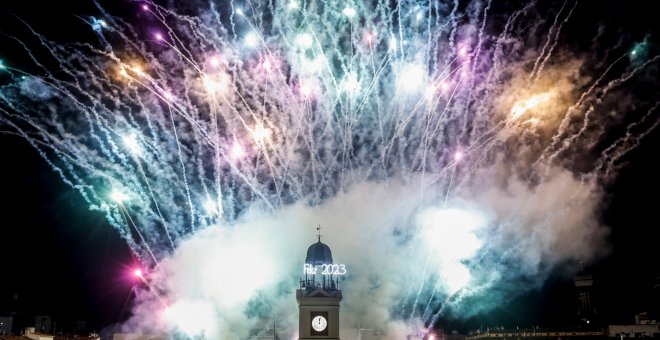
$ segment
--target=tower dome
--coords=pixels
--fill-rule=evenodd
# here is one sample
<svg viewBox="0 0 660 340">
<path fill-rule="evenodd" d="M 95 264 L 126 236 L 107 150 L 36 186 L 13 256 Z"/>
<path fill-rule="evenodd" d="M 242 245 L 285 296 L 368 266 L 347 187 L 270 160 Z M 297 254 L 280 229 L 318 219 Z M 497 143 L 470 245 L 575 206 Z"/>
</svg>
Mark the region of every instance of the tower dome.
<svg viewBox="0 0 660 340">
<path fill-rule="evenodd" d="M 331 264 L 333 263 L 331 251 L 329 247 L 325 244 L 321 242 L 319 237 L 318 242 L 314 243 L 308 248 L 305 263 L 313 265 Z"/>
</svg>

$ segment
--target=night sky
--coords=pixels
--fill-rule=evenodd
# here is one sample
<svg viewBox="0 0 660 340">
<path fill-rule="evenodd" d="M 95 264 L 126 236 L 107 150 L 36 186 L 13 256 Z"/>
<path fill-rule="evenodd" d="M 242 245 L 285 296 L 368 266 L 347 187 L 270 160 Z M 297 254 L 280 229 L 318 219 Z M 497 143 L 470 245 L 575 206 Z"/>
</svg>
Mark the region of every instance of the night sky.
<svg viewBox="0 0 660 340">
<path fill-rule="evenodd" d="M 129 316 L 133 281 L 128 274 L 135 262 L 130 249 L 100 214 L 89 210 L 76 191 L 65 185 L 24 140 L 10 133 L 1 133 L 0 138 L 0 184 L 2 189 L 0 211 L 0 317 L 12 311 L 49 315 L 64 321 L 87 320 L 92 330 L 123 321 Z M 603 223 L 610 227 L 610 254 L 596 263 L 586 266 L 586 270 L 594 275 L 598 313 L 609 322 L 632 322 L 634 313 L 647 311 L 658 315 L 660 288 L 653 289 L 654 279 L 660 276 L 660 256 L 659 221 L 660 163 L 657 158 L 660 147 L 660 131 L 656 130 L 622 160 L 625 164 L 614 184 L 607 187 L 607 194 L 600 216 Z M 524 294 L 488 314 L 465 321 L 446 321 L 448 328 L 503 325 L 508 327 L 537 325 L 558 326 L 570 323 L 574 312 L 574 292 L 572 278 L 558 274 L 550 278 L 542 289 Z M 591 35 L 593 22 L 604 22 L 608 27 L 615 26 L 626 41 L 640 41 L 647 37 L 651 56 L 660 53 L 660 49 L 655 43 L 660 32 L 651 1 L 623 2 L 586 1 L 579 4 L 573 19 L 567 25 L 563 41 L 578 46 L 582 35 Z M 95 14 L 93 6 L 84 0 L 71 1 L 3 1 L 0 5 L 0 32 L 22 36 L 24 28 L 13 15 L 18 16 L 52 39 L 67 41 L 93 39 L 93 35 L 85 34 L 85 26 L 75 15 Z M 6 37 L 0 40 L 0 57 L 15 65 L 22 63 L 8 48 Z M 111 12 L 131 18 L 135 4 L 122 1 L 110 8 Z M 657 87 L 629 89 L 633 93 L 657 100 L 659 91 Z M 9 131 L 0 125 L 0 131 Z"/>
</svg>

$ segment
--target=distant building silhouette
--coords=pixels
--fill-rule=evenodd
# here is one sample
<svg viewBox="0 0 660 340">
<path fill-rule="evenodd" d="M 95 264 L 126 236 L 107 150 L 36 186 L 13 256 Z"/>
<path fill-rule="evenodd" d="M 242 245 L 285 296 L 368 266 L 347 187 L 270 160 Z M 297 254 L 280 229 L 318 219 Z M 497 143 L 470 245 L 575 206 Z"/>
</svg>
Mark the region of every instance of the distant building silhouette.
<svg viewBox="0 0 660 340">
<path fill-rule="evenodd" d="M 580 273 L 574 276 L 574 284 L 576 291 L 576 302 L 577 316 L 580 323 L 587 324 L 593 324 L 596 318 L 596 310 L 594 301 L 593 286 L 594 281 L 592 275 L 586 274 L 582 271 Z"/>
<path fill-rule="evenodd" d="M 12 330 L 13 318 L 10 316 L 0 316 L 0 335 L 10 335 L 12 334 Z"/>
<path fill-rule="evenodd" d="M 51 324 L 52 326 L 52 321 L 50 316 L 44 315 L 36 315 L 35 318 L 35 328 L 36 332 L 45 333 L 51 333 L 52 331 Z"/>
<path fill-rule="evenodd" d="M 479 332 L 471 334 L 464 339 L 469 340 L 510 339 L 545 339 L 581 339 L 585 340 L 590 339 L 602 339 L 607 335 L 601 330 L 593 330 L 589 331 L 570 329 L 541 329 L 534 328 L 530 329 L 503 329 L 489 330 L 485 332 Z"/>
<path fill-rule="evenodd" d="M 651 337 L 656 338 L 660 337 L 660 325 L 656 320 L 650 319 L 648 313 L 644 312 L 635 315 L 635 325 L 609 325 L 607 329 L 607 335 L 611 337 L 624 338 L 647 338 Z"/>
</svg>

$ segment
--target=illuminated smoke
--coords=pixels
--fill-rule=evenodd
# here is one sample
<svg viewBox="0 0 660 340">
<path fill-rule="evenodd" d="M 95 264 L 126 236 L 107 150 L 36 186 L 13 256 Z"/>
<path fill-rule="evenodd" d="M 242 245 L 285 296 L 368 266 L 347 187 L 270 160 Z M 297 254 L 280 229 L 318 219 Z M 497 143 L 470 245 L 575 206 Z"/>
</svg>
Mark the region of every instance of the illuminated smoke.
<svg viewBox="0 0 660 340">
<path fill-rule="evenodd" d="M 477 0 L 460 9 L 459 3 L 419 3 L 397 10 L 383 0 L 369 6 L 290 1 L 272 5 L 178 8 L 141 4 L 136 9 L 154 22 L 130 24 L 106 14 L 88 21 L 101 40 L 95 45 L 59 45 L 36 33 L 60 68 L 30 75 L 3 61 L 0 67 L 13 80 L 0 91 L 0 118 L 3 124 L 28 140 L 66 183 L 78 190 L 91 209 L 103 213 L 145 264 L 141 278 L 149 289 L 140 290 L 132 318 L 123 326 L 126 330 L 152 332 L 165 330 L 179 336 L 242 339 L 276 319 L 283 328 L 296 328 L 295 290 L 307 246 L 314 241 L 314 228 L 319 224 L 336 261 L 347 265 L 342 312 L 345 327 L 379 328 L 393 340 L 432 324 L 452 309 L 466 317 L 491 308 L 522 291 L 538 286 L 554 271 L 572 272 L 579 261 L 590 261 L 607 251 L 607 228 L 597 223 L 603 188 L 614 178 L 621 158 L 658 124 L 653 115 L 658 103 L 638 102 L 639 111 L 612 104 L 634 100 L 621 86 L 647 74 L 660 58 L 613 49 L 611 64 L 602 64 L 559 44 L 563 24 L 571 18 L 574 6 L 538 13 L 532 4 L 503 13 Z"/>
</svg>

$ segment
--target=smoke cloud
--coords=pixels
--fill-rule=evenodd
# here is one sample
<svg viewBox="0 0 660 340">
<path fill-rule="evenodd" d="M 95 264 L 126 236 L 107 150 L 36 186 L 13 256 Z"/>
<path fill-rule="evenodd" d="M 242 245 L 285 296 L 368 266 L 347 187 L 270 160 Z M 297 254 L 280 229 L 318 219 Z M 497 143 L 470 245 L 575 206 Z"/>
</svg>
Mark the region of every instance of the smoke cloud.
<svg viewBox="0 0 660 340">
<path fill-rule="evenodd" d="M 354 183 L 345 191 L 317 206 L 309 206 L 301 202 L 286 207 L 276 213 L 267 213 L 256 204 L 235 224 L 213 226 L 192 235 L 180 244 L 174 253 L 160 262 L 148 279 L 154 286 L 141 292 L 131 320 L 123 326 L 128 330 L 155 332 L 164 329 L 190 335 L 203 334 L 211 338 L 240 339 L 270 327 L 275 319 L 280 329 L 297 330 L 297 310 L 295 294 L 307 247 L 315 241 L 316 226 L 321 225 L 323 242 L 331 246 L 334 262 L 347 264 L 348 274 L 341 284 L 344 295 L 341 308 L 343 333 L 350 337 L 355 328 L 379 329 L 392 339 L 400 339 L 451 309 L 468 316 L 494 307 L 517 292 L 538 287 L 551 272 L 558 270 L 572 271 L 579 261 L 590 261 L 606 252 L 607 229 L 599 224 L 597 217 L 602 195 L 595 181 L 577 179 L 569 170 L 554 168 L 542 184 L 531 185 L 501 163 L 478 170 L 456 186 L 445 206 L 443 192 L 424 199 L 420 197 L 420 185 L 432 192 L 438 185 L 420 179 Z M 479 304 L 469 303 L 470 309 L 463 309 L 463 303 L 486 294 L 490 297 Z"/>
</svg>

